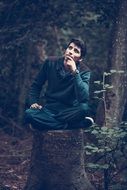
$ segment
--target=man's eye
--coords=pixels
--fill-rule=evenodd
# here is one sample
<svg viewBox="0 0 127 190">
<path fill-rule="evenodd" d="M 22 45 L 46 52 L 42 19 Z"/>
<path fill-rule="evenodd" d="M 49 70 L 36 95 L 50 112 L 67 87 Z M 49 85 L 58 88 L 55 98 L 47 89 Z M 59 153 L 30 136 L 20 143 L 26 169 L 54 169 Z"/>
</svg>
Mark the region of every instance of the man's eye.
<svg viewBox="0 0 127 190">
<path fill-rule="evenodd" d="M 70 46 L 69 45 L 68 49 L 72 49 L 74 47 Z"/>
<path fill-rule="evenodd" d="M 80 53 L 79 50 L 75 49 L 74 48 L 75 53 L 79 53 L 78 54 Z"/>
</svg>

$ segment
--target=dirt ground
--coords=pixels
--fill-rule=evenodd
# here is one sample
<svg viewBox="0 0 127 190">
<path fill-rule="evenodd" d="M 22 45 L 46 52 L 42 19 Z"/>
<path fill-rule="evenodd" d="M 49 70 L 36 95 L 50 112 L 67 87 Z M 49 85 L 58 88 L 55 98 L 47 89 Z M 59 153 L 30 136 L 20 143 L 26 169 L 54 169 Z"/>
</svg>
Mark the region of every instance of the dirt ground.
<svg viewBox="0 0 127 190">
<path fill-rule="evenodd" d="M 23 137 L 16 137 L 15 135 L 6 133 L 2 131 L 0 131 L 0 190 L 23 190 L 23 188 L 26 182 L 28 169 L 29 169 L 30 158 L 32 145 L 32 134 L 30 133 L 25 134 Z"/>
</svg>

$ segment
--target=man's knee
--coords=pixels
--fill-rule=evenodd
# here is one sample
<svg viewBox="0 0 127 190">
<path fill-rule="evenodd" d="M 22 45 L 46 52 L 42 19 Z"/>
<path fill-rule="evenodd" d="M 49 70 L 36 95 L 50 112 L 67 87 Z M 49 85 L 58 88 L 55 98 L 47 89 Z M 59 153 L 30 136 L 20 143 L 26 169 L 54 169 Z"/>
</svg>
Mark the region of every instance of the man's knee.
<svg viewBox="0 0 127 190">
<path fill-rule="evenodd" d="M 25 112 L 25 119 L 26 121 L 30 121 L 33 117 L 34 110 L 32 109 L 27 109 Z"/>
<path fill-rule="evenodd" d="M 89 108 L 88 104 L 84 103 L 80 103 L 79 108 L 82 113 L 87 114 L 85 113 L 89 112 Z"/>
</svg>

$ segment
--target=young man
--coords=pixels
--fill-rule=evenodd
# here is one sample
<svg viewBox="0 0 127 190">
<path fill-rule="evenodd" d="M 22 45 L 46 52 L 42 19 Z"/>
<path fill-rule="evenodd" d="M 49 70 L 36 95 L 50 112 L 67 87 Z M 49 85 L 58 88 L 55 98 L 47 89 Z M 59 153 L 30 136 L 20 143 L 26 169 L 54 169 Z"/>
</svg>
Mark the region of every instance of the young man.
<svg viewBox="0 0 127 190">
<path fill-rule="evenodd" d="M 88 104 L 89 96 L 89 88 L 90 70 L 82 63 L 82 59 L 86 53 L 86 48 L 85 43 L 77 39 L 72 39 L 68 45 L 64 55 L 62 58 L 51 58 L 46 60 L 43 65 L 39 73 L 35 79 L 31 87 L 29 95 L 30 105 L 30 109 L 26 110 L 26 114 L 25 117 L 27 122 L 31 123 L 33 128 L 43 131 L 44 130 L 72 129 L 80 128 L 84 128 L 89 126 L 93 124 L 93 119 L 89 117 L 90 109 Z M 48 82 L 47 89 L 45 94 L 46 104 L 41 106 L 39 103 L 39 98 L 42 87 L 46 81 Z"/>
</svg>

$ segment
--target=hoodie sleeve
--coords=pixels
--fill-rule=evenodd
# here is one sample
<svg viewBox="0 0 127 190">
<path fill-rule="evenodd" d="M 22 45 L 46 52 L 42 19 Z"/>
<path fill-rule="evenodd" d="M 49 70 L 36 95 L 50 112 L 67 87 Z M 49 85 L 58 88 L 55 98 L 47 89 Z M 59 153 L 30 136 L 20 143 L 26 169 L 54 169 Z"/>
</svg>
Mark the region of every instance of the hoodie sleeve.
<svg viewBox="0 0 127 190">
<path fill-rule="evenodd" d="M 90 75 L 90 71 L 85 71 L 87 72 L 82 72 L 74 75 L 74 86 L 77 100 L 79 103 L 83 103 L 84 101 L 84 103 L 88 101 L 89 99 L 89 85 Z"/>
<path fill-rule="evenodd" d="M 43 86 L 45 83 L 47 79 L 47 73 L 48 65 L 48 61 L 46 60 L 43 64 L 38 74 L 34 80 L 31 86 L 29 93 L 29 104 L 32 105 L 34 103 L 38 103 L 39 101 L 40 94 Z"/>
</svg>

